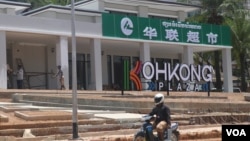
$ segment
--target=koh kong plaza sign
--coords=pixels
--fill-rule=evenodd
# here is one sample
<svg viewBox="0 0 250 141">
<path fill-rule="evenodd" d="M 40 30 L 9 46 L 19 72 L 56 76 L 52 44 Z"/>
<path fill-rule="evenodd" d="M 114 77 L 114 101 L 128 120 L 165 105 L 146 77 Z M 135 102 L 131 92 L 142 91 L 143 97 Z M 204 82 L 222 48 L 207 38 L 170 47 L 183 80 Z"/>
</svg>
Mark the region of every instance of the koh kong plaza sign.
<svg viewBox="0 0 250 141">
<path fill-rule="evenodd" d="M 207 24 L 199 24 L 182 22 L 159 19 L 151 18 L 146 18 L 134 16 L 130 16 L 114 14 L 104 13 L 102 15 L 102 32 L 103 36 L 122 38 L 133 39 L 137 39 L 157 41 L 174 42 L 178 43 L 195 44 L 201 44 L 221 46 L 231 46 L 231 35 L 230 30 L 228 26 L 215 25 Z"/>
<path fill-rule="evenodd" d="M 190 82 L 201 82 L 199 81 L 208 82 L 212 82 L 212 77 L 213 67 L 210 65 L 202 65 L 204 66 L 199 65 L 195 66 L 196 65 L 178 64 L 174 65 L 172 68 L 170 63 L 164 62 L 163 64 L 159 64 L 158 62 L 153 63 L 151 62 L 146 62 L 142 63 L 141 61 L 137 61 L 136 64 L 132 70 L 130 70 L 129 64 L 128 60 L 124 61 L 123 81 L 124 79 L 123 86 L 124 90 L 129 90 L 129 79 L 135 84 L 136 90 L 142 90 L 142 83 L 146 82 L 148 86 L 146 89 L 149 90 L 163 90 L 164 87 L 170 89 L 168 90 L 173 90 L 170 86 L 171 81 L 174 80 L 178 83 L 175 90 L 180 91 L 184 90 L 189 91 L 198 91 L 200 90 L 199 85 L 194 83 L 192 87 Z M 146 81 L 143 82 L 141 78 L 144 78 Z M 164 67 L 159 67 L 160 65 Z M 146 80 L 151 80 L 149 81 Z"/>
</svg>

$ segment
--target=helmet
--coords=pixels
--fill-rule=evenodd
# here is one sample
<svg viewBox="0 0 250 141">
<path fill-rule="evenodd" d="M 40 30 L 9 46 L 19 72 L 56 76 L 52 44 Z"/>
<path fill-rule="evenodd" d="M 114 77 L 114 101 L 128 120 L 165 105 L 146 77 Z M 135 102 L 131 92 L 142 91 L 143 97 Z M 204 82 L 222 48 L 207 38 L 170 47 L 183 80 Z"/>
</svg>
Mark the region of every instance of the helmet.
<svg viewBox="0 0 250 141">
<path fill-rule="evenodd" d="M 164 102 L 164 95 L 161 93 L 157 93 L 154 98 L 155 105 L 156 105 L 160 104 Z"/>
</svg>

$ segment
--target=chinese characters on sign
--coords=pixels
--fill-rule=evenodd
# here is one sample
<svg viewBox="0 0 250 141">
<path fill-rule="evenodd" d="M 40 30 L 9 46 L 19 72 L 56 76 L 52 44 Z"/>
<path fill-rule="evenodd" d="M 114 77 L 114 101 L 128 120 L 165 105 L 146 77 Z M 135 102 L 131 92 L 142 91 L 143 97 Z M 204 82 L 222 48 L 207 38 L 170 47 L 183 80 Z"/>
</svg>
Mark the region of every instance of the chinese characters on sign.
<svg viewBox="0 0 250 141">
<path fill-rule="evenodd" d="M 184 28 L 189 29 L 185 36 L 187 36 L 186 42 L 189 43 L 200 43 L 200 39 L 199 34 L 200 36 L 199 32 L 193 31 L 190 30 L 192 29 L 196 29 L 201 30 L 202 28 L 201 26 L 195 25 L 186 24 L 179 22 L 180 23 L 170 22 L 163 21 L 162 24 L 166 29 L 165 28 L 166 34 L 166 39 L 170 41 L 179 41 L 178 37 L 179 35 L 179 33 L 177 29 L 175 29 L 176 27 L 179 28 Z"/>
<path fill-rule="evenodd" d="M 166 39 L 170 40 L 171 41 L 175 41 L 173 40 L 178 41 L 179 41 L 178 36 L 179 36 L 177 30 L 169 29 L 171 30 L 165 30 L 166 32 Z"/>
<path fill-rule="evenodd" d="M 210 32 L 209 34 L 205 34 L 208 36 L 208 42 L 212 44 L 218 43 L 217 42 L 217 36 L 219 35 L 215 34 L 214 34 Z"/>
<path fill-rule="evenodd" d="M 103 36 L 108 36 L 121 38 L 136 39 L 150 40 L 157 41 L 176 42 L 194 44 L 202 44 L 222 46 L 232 46 L 230 41 L 231 36 L 229 27 L 225 26 L 214 25 L 204 24 L 194 24 L 182 22 L 170 21 L 159 19 L 155 19 L 147 18 L 132 16 L 119 15 L 113 14 L 103 13 L 102 18 L 103 23 L 102 26 L 103 32 Z"/>
<path fill-rule="evenodd" d="M 143 31 L 144 35 L 145 36 L 149 37 L 149 38 L 151 41 L 152 37 L 157 37 L 157 32 L 155 28 L 150 27 L 146 27 Z"/>
</svg>

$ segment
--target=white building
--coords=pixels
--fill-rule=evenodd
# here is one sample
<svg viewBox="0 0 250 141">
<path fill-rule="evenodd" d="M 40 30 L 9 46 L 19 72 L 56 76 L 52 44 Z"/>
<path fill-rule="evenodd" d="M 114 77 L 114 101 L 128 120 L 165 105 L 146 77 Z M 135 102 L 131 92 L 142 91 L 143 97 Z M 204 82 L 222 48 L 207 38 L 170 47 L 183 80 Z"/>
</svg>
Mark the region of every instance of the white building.
<svg viewBox="0 0 250 141">
<path fill-rule="evenodd" d="M 117 34 L 118 30 L 117 23 L 111 24 L 108 17 L 125 17 L 132 18 L 132 22 L 137 21 L 139 22 L 134 24 L 139 31 L 141 21 L 153 21 L 149 25 L 154 25 L 154 21 L 168 21 L 180 26 L 178 30 L 190 29 L 200 31 L 194 32 L 189 31 L 193 34 L 197 33 L 204 34 L 201 25 L 177 22 L 178 21 L 183 21 L 187 18 L 189 13 L 199 10 L 199 7 L 191 5 L 182 5 L 174 2 L 139 0 L 84 0 L 75 4 L 75 14 L 77 60 L 77 69 L 78 89 L 96 90 L 100 91 L 115 84 L 121 88 L 124 83 L 128 84 L 125 89 L 130 90 L 136 90 L 134 85 L 129 79 L 125 82 L 121 82 L 124 77 L 123 60 L 127 61 L 128 70 L 132 69 L 136 60 L 144 62 L 168 62 L 173 66 L 177 63 L 193 64 L 193 53 L 217 50 L 222 50 L 223 57 L 224 83 L 225 92 L 233 92 L 232 82 L 231 61 L 231 45 L 227 43 L 223 43 L 223 39 L 231 35 L 223 35 L 221 26 L 213 29 L 221 32 L 218 36 L 218 43 L 205 41 L 205 37 L 191 41 L 177 41 L 173 42 L 161 39 L 160 34 L 167 32 L 160 25 L 157 34 L 146 33 L 143 35 L 150 35 L 150 40 L 138 35 L 134 37 L 127 35 L 123 37 Z M 24 3 L 17 3 L 5 1 L 0 1 L 0 89 L 7 89 L 7 84 L 6 63 L 15 70 L 17 67 L 17 63 L 21 61 L 25 69 L 27 88 L 52 89 L 58 89 L 57 81 L 50 76 L 57 71 L 56 66 L 61 64 L 65 77 L 65 82 L 66 88 L 71 89 L 71 79 L 71 10 L 69 6 L 62 6 L 50 5 L 26 12 L 21 12 L 29 8 L 30 4 Z M 141 78 L 142 86 L 142 90 L 146 90 L 148 80 Z M 15 75 L 11 79 L 12 85 L 15 89 Z M 180 35 L 180 38 L 187 38 Z M 109 30 L 114 32 L 109 34 Z"/>
</svg>

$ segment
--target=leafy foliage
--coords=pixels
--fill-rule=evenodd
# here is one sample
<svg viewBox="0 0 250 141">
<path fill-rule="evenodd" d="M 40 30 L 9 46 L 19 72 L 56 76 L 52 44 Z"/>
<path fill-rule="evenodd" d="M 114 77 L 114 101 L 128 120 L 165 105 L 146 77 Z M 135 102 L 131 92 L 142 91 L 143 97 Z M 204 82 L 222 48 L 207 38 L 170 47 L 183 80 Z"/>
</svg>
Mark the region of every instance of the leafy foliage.
<svg viewBox="0 0 250 141">
<path fill-rule="evenodd" d="M 224 23 L 224 20 L 220 13 L 218 9 L 221 4 L 222 4 L 223 0 L 201 0 L 202 7 L 202 11 L 200 15 L 197 15 L 193 17 L 188 19 L 187 21 L 192 22 L 204 23 L 215 24 L 220 25 Z M 220 90 L 222 89 L 221 74 L 220 76 L 221 68 L 220 64 L 221 60 L 221 53 L 218 51 L 213 51 L 215 52 L 203 53 L 196 53 L 195 56 L 200 58 L 208 64 L 210 64 L 209 60 L 211 61 L 210 57 L 211 58 L 213 58 L 213 62 L 211 63 L 214 67 L 216 76 L 216 80 L 215 87 L 218 89 L 216 90 Z M 208 61 L 207 58 L 209 58 L 205 56 L 210 56 Z"/>
<path fill-rule="evenodd" d="M 227 24 L 228 24 L 231 29 L 232 33 L 233 57 L 237 60 L 237 61 L 240 68 L 241 82 L 241 87 L 242 91 L 246 91 L 247 86 L 246 81 L 246 77 L 249 75 L 248 70 L 247 62 L 248 54 L 250 47 L 250 25 L 249 14 L 249 10 L 244 8 L 244 1 L 242 0 L 225 0 L 225 1 L 221 6 L 220 8 Z"/>
</svg>

